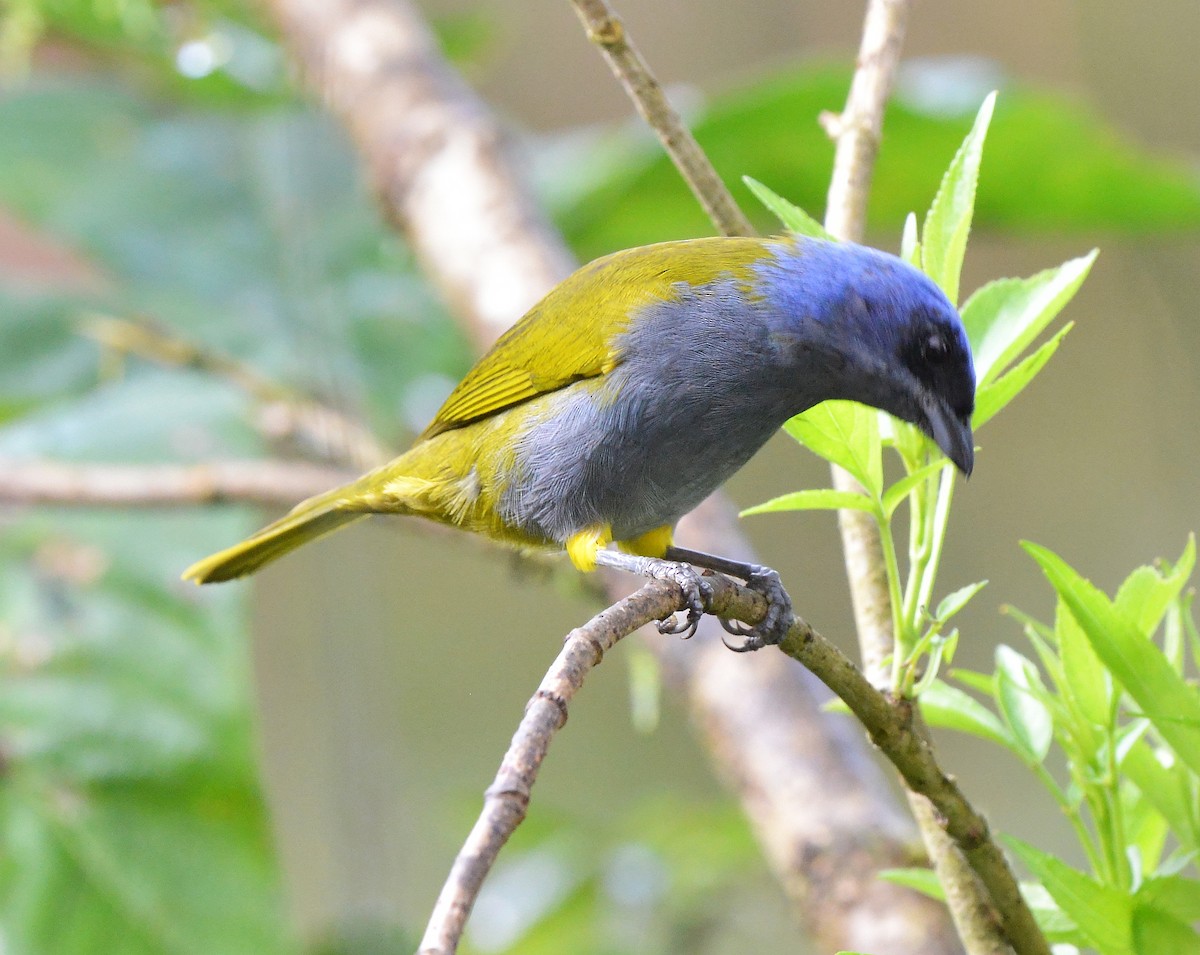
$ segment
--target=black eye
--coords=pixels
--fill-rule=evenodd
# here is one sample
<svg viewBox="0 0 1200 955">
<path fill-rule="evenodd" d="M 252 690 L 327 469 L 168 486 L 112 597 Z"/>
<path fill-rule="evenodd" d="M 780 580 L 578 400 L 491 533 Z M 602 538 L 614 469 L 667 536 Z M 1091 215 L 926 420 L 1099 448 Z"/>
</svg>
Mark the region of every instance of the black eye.
<svg viewBox="0 0 1200 955">
<path fill-rule="evenodd" d="M 929 363 L 940 363 L 946 359 L 949 353 L 949 346 L 941 334 L 933 333 L 922 343 L 922 355 Z"/>
</svg>

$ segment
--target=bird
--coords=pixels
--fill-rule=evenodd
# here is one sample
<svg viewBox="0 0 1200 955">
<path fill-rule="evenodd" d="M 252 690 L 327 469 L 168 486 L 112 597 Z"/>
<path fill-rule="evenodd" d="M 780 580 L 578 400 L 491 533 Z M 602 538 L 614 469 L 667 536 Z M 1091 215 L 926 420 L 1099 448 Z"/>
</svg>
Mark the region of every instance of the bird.
<svg viewBox="0 0 1200 955">
<path fill-rule="evenodd" d="M 585 264 L 542 298 L 470 369 L 408 451 L 350 483 L 309 499 L 244 541 L 191 565 L 182 576 L 201 584 L 241 578 L 317 537 L 375 513 L 417 515 L 518 547 L 564 550 L 575 568 L 590 572 L 601 564 L 676 580 L 687 594 L 689 635 L 712 589 L 676 557 L 683 553 L 698 565 L 737 573 L 767 595 L 772 614 L 755 628 L 726 629 L 748 635 L 744 650 L 776 642 L 792 616 L 774 571 L 685 551 L 672 543 L 675 523 L 727 480 L 791 417 L 829 398 L 857 401 L 889 413 L 923 431 L 966 477 L 972 472 L 975 377 L 968 338 L 956 308 L 929 277 L 897 257 L 862 245 L 791 234 L 772 237 L 710 237 L 671 241 L 619 251 Z"/>
</svg>

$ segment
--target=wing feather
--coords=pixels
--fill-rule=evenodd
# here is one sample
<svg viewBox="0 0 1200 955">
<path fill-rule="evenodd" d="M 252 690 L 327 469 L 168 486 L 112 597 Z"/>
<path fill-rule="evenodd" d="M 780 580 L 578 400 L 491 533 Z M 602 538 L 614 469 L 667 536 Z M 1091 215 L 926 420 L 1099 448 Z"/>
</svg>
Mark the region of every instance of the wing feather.
<svg viewBox="0 0 1200 955">
<path fill-rule="evenodd" d="M 626 250 L 592 261 L 557 286 L 498 340 L 491 350 L 471 369 L 447 399 L 423 435 L 422 439 L 468 424 L 577 381 L 605 374 L 620 364 L 619 339 L 643 304 L 672 298 L 676 284 L 700 285 L 727 274 L 746 279 L 749 265 L 767 253 L 763 239 L 711 238 L 664 243 Z"/>
</svg>

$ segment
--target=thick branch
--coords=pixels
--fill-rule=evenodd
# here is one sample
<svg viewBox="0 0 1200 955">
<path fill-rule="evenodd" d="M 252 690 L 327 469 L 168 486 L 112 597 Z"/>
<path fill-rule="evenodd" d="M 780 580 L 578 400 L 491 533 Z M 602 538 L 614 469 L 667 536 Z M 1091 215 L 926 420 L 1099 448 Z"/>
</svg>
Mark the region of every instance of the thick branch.
<svg viewBox="0 0 1200 955">
<path fill-rule="evenodd" d="M 666 152 L 717 229 L 724 235 L 755 235 L 755 230 L 737 204 L 689 129 L 667 98 L 662 88 L 625 29 L 623 23 L 605 0 L 572 0 L 590 40 L 598 46 L 605 60 L 632 100 L 639 113 L 659 138 Z"/>
<path fill-rule="evenodd" d="M 294 58 L 313 87 L 348 128 L 367 163 L 384 208 L 402 230 L 427 271 L 458 315 L 467 317 L 488 344 L 573 268 L 569 253 L 543 217 L 505 147 L 505 136 L 486 108 L 442 58 L 433 37 L 417 11 L 401 0 L 267 0 Z"/>
<path fill-rule="evenodd" d="M 356 476 L 351 472 L 299 462 L 263 460 L 182 465 L 141 465 L 73 464 L 59 462 L 17 460 L 0 462 L 0 505 L 111 506 L 146 508 L 227 503 L 245 503 L 276 508 L 293 506 L 297 501 L 325 491 Z"/>
</svg>

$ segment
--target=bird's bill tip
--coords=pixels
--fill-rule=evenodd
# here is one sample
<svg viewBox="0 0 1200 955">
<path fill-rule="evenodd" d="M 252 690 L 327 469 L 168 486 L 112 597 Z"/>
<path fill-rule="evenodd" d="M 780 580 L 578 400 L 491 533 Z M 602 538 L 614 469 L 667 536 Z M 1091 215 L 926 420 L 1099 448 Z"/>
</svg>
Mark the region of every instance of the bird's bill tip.
<svg viewBox="0 0 1200 955">
<path fill-rule="evenodd" d="M 960 420 L 947 405 L 940 401 L 931 401 L 925 407 L 930 435 L 938 446 L 965 477 L 970 477 L 974 463 L 974 446 L 972 429 L 969 421 Z"/>
</svg>

